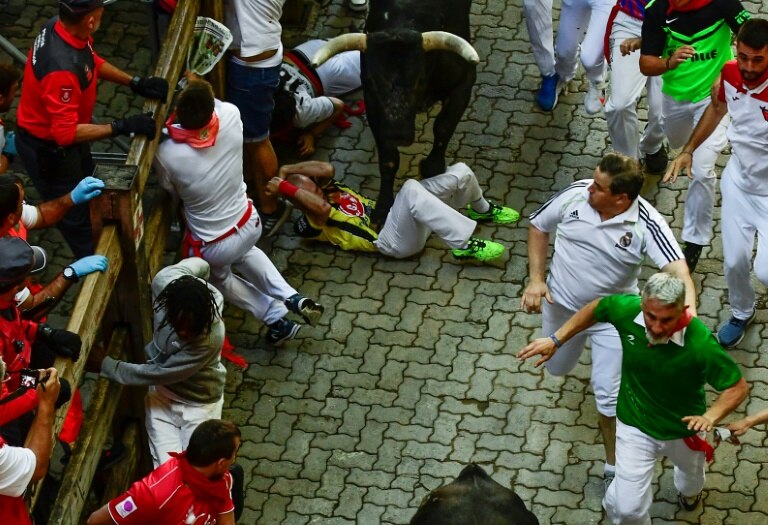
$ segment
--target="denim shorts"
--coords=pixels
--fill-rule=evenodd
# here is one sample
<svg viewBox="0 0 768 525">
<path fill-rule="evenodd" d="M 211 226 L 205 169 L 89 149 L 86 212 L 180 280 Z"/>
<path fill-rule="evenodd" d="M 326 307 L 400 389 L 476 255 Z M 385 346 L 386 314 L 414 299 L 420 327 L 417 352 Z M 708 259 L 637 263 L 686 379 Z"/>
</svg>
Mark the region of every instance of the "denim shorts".
<svg viewBox="0 0 768 525">
<path fill-rule="evenodd" d="M 227 81 L 226 92 L 227 100 L 239 108 L 244 128 L 244 142 L 258 142 L 268 138 L 272 115 L 275 106 L 274 97 L 279 81 L 280 65 L 266 68 L 257 68 L 247 67 L 230 61 L 227 66 Z"/>
</svg>

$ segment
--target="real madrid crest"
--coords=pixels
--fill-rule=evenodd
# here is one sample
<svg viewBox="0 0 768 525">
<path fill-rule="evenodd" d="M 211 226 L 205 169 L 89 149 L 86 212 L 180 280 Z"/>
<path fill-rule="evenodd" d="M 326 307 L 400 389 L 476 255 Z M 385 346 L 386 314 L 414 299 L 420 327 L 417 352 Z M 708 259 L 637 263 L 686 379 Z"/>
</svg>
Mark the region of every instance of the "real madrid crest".
<svg viewBox="0 0 768 525">
<path fill-rule="evenodd" d="M 631 244 L 632 242 L 633 236 L 632 232 L 626 232 L 619 240 L 617 244 L 617 246 L 623 249 L 627 249 Z"/>
</svg>

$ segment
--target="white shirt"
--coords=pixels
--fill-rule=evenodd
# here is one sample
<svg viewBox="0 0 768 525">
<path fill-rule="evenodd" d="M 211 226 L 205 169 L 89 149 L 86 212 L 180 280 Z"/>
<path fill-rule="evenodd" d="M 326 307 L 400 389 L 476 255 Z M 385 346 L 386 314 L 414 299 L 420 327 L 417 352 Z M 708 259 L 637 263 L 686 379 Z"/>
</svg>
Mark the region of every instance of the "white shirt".
<svg viewBox="0 0 768 525">
<path fill-rule="evenodd" d="M 281 27 L 280 20 L 285 0 L 229 0 L 225 6 L 225 17 L 226 25 L 232 33 L 233 39 L 231 49 L 235 50 L 239 49 L 241 56 L 250 57 L 269 50 L 278 50 L 277 54 L 253 67 L 270 67 L 279 65 L 282 59 Z"/>
<path fill-rule="evenodd" d="M 338 97 L 361 87 L 360 66 L 360 51 L 347 51 L 337 54 L 330 58 L 316 69 L 317 74 L 323 87 L 325 95 Z M 316 39 L 302 43 L 293 49 L 301 52 L 311 61 L 314 55 L 328 41 Z"/>
<path fill-rule="evenodd" d="M 31 480 L 36 466 L 36 458 L 34 453 L 31 449 L 20 447 L 16 447 L 6 444 L 0 447 L 0 495 L 11 497 L 21 497 Z"/>
<path fill-rule="evenodd" d="M 577 310 L 594 299 L 612 294 L 639 293 L 637 282 L 643 261 L 648 257 L 660 268 L 684 257 L 666 221 L 644 198 L 638 197 L 626 212 L 603 222 L 599 214 L 588 202 L 590 179 L 574 183 L 557 193 L 530 216 L 531 225 L 544 232 L 556 231 L 553 257 L 547 282 L 551 294 L 555 302 L 572 310 Z"/>
<path fill-rule="evenodd" d="M 733 178 L 734 184 L 743 191 L 757 195 L 768 195 L 768 133 L 768 79 L 754 89 L 749 89 L 744 86 L 736 64 L 728 63 L 723 69 L 722 80 L 727 108 L 731 118 L 731 123 L 727 131 L 728 138 L 732 145 L 733 154 L 729 162 L 736 162 L 737 170 L 727 170 Z"/>
<path fill-rule="evenodd" d="M 235 226 L 250 206 L 246 194 L 246 186 L 243 179 L 243 127 L 238 108 L 229 103 L 216 100 L 214 110 L 219 118 L 219 131 L 214 145 L 206 148 L 196 148 L 168 139 L 159 146 L 155 160 L 160 184 L 168 191 L 179 196 L 184 206 L 184 211 L 188 226 L 193 235 L 205 241 L 213 240 Z"/>
</svg>

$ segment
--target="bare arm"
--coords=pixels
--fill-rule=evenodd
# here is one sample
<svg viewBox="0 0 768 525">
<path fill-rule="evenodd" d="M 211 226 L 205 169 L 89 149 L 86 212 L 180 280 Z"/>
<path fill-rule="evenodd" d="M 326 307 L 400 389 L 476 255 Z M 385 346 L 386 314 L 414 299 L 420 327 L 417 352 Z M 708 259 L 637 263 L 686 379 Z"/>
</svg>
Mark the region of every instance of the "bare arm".
<svg viewBox="0 0 768 525">
<path fill-rule="evenodd" d="M 125 72 L 108 62 L 104 62 L 99 69 L 99 77 L 104 80 L 116 83 L 125 86 L 129 85 L 133 77 L 129 74 Z"/>
<path fill-rule="evenodd" d="M 737 408 L 746 397 L 749 391 L 749 387 L 743 376 L 736 384 L 722 391 L 710 408 L 702 415 L 685 416 L 682 421 L 688 423 L 688 429 L 698 431 L 711 431 L 716 424 Z"/>
<path fill-rule="evenodd" d="M 38 212 L 37 222 L 25 226 L 29 229 L 36 229 L 48 227 L 53 225 L 60 221 L 64 216 L 74 205 L 70 193 L 67 193 L 53 200 L 41 203 L 37 206 Z"/>
<path fill-rule="evenodd" d="M 298 188 L 294 195 L 284 195 L 284 197 L 292 202 L 294 206 L 305 213 L 313 224 L 321 226 L 325 224 L 331 212 L 331 206 L 327 201 L 314 193 Z M 279 177 L 273 177 L 268 183 L 266 189 L 266 194 L 276 196 L 281 193 L 279 192 L 280 183 L 284 180 Z"/>
<path fill-rule="evenodd" d="M 221 525 L 235 525 L 234 511 L 224 514 L 219 514 L 218 524 Z"/>
<path fill-rule="evenodd" d="M 77 143 L 93 141 L 111 137 L 113 133 L 111 122 L 108 124 L 77 124 L 75 135 L 73 140 L 73 144 Z"/>
<path fill-rule="evenodd" d="M 687 264 L 684 259 L 679 259 L 681 260 L 674 261 L 666 265 L 661 270 L 679 277 L 684 282 L 686 291 L 685 296 L 685 301 L 691 313 L 695 316 L 697 315 L 697 304 L 696 306 L 697 294 L 696 289 L 688 268 Z"/>
<path fill-rule="evenodd" d="M 111 123 L 106 124 L 78 124 L 76 130 L 73 143 L 89 142 L 111 137 L 113 133 Z M 116 83 L 122 85 L 129 85 L 132 78 L 132 76 L 116 67 L 108 62 L 104 62 L 99 70 L 99 77 L 104 80 Z"/>
<path fill-rule="evenodd" d="M 302 132 L 299 141 L 299 153 L 303 156 L 311 155 L 314 151 L 314 144 L 316 140 L 322 136 L 326 129 L 336 121 L 343 111 L 344 103 L 340 99 L 332 97 L 326 97 L 331 100 L 334 110 L 332 114 L 327 118 L 311 126 Z"/>
<path fill-rule="evenodd" d="M 562 326 L 552 334 L 558 340 L 561 345 L 568 341 L 572 337 L 595 324 L 597 321 L 594 315 L 595 310 L 598 304 L 601 299 L 596 299 L 583 307 L 578 311 Z M 527 359 L 536 355 L 542 356 L 535 364 L 536 368 L 550 359 L 557 349 L 555 342 L 551 337 L 537 338 L 517 353 L 517 358 L 521 360 Z"/>
<path fill-rule="evenodd" d="M 108 510 L 108 505 L 105 505 L 99 509 L 91 514 L 87 521 L 87 525 L 115 525 L 114 521 L 111 517 Z"/>
<path fill-rule="evenodd" d="M 693 47 L 685 45 L 677 49 L 670 57 L 666 58 L 643 54 L 640 58 L 640 69 L 643 74 L 647 76 L 660 76 L 668 71 L 676 69 L 680 64 L 694 55 L 695 51 Z"/>
<path fill-rule="evenodd" d="M 23 313 L 36 307 L 50 297 L 54 298 L 54 301 L 38 312 L 35 312 L 33 319 L 38 320 L 47 314 L 61 299 L 65 293 L 70 287 L 72 282 L 64 277 L 63 273 L 59 273 L 56 277 L 41 290 L 35 294 L 28 297 L 18 306 Z"/>
<path fill-rule="evenodd" d="M 743 435 L 748 430 L 754 426 L 768 422 L 768 409 L 766 409 L 751 416 L 748 416 L 742 419 L 727 425 L 727 428 L 731 430 L 735 436 L 739 436 Z"/>
<path fill-rule="evenodd" d="M 710 103 L 692 133 L 688 141 L 682 149 L 680 153 L 671 164 L 663 178 L 663 182 L 667 182 L 674 183 L 679 175 L 685 170 L 690 178 L 692 178 L 691 170 L 693 153 L 715 130 L 727 112 L 727 105 L 723 103 L 714 104 Z"/>
<path fill-rule="evenodd" d="M 55 368 L 50 368 L 45 372 L 50 375 L 44 385 L 38 386 L 37 391 L 39 402 L 36 414 L 26 439 L 24 446 L 29 449 L 35 454 L 36 460 L 35 470 L 31 480 L 37 481 L 43 478 L 47 471 L 53 445 L 53 424 L 55 413 L 55 404 L 60 388 L 58 373 Z"/>
<path fill-rule="evenodd" d="M 542 231 L 529 224 L 528 237 L 529 275 L 528 284 L 523 293 L 520 306 L 522 310 L 529 312 L 541 312 L 541 298 L 543 297 L 551 304 L 553 302 L 546 284 L 545 277 L 547 257 L 547 253 L 549 242 L 549 233 Z"/>
<path fill-rule="evenodd" d="M 333 165 L 327 162 L 317 161 L 311 160 L 282 166 L 279 171 L 278 177 L 284 179 L 291 174 L 300 174 L 312 178 L 317 182 L 322 182 L 327 181 L 333 178 L 335 174 L 335 169 Z"/>
</svg>

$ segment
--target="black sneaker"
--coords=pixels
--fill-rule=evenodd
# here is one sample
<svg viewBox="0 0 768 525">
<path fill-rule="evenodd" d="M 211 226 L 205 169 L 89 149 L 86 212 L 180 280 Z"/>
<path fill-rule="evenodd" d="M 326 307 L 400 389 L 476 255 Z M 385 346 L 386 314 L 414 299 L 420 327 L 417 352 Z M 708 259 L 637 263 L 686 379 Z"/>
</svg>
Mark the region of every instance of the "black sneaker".
<svg viewBox="0 0 768 525">
<path fill-rule="evenodd" d="M 646 155 L 643 162 L 646 172 L 650 174 L 658 174 L 665 173 L 668 165 L 668 153 L 666 148 L 663 144 L 660 149 L 655 153 Z"/>
<path fill-rule="evenodd" d="M 687 242 L 683 251 L 684 256 L 690 272 L 692 274 L 696 267 L 700 257 L 703 247 L 702 245 L 694 244 L 696 243 Z"/>
<path fill-rule="evenodd" d="M 121 442 L 117 441 L 113 445 L 111 449 L 105 450 L 102 451 L 101 457 L 97 467 L 98 470 L 106 470 L 111 468 L 122 460 L 127 455 L 127 449 Z"/>
<path fill-rule="evenodd" d="M 316 326 L 324 311 L 324 307 L 312 300 L 298 293 L 285 300 L 285 304 L 290 311 L 299 315 L 311 326 Z"/>
<path fill-rule="evenodd" d="M 266 338 L 273 346 L 280 347 L 286 342 L 294 338 L 300 329 L 301 325 L 285 318 L 283 318 L 269 325 L 269 329 Z"/>
<path fill-rule="evenodd" d="M 678 493 L 678 503 L 681 509 L 690 512 L 695 510 L 699 505 L 703 496 L 701 492 L 695 496 L 691 498 L 685 497 L 682 493 Z"/>
<path fill-rule="evenodd" d="M 263 235 L 267 238 L 272 237 L 282 225 L 289 218 L 293 208 L 292 203 L 281 200 L 278 200 L 277 208 L 275 212 L 268 214 L 259 211 L 259 215 L 262 225 L 262 229 Z"/>
</svg>

